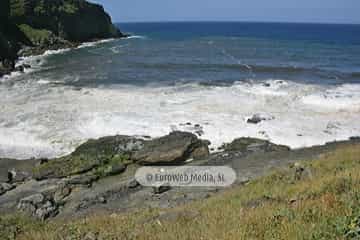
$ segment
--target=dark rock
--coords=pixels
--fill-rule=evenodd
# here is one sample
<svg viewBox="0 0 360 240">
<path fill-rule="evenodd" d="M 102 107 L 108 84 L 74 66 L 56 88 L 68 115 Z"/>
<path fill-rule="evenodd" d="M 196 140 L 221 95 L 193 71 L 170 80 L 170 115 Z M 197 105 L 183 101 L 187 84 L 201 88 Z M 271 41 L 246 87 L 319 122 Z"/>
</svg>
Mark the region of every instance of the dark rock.
<svg viewBox="0 0 360 240">
<path fill-rule="evenodd" d="M 253 124 L 257 124 L 261 122 L 261 121 L 272 120 L 275 118 L 271 116 L 268 116 L 260 114 L 254 114 L 253 116 L 247 119 L 247 123 Z"/>
<path fill-rule="evenodd" d="M 14 169 L 8 172 L 8 178 L 9 182 L 14 183 L 15 183 L 23 182 L 32 178 L 31 173 L 23 171 L 18 171 L 15 169 Z"/>
<path fill-rule="evenodd" d="M 15 69 L 14 70 L 18 72 L 24 72 L 24 67 L 22 65 L 15 67 Z"/>
<path fill-rule="evenodd" d="M 138 187 L 139 185 L 140 187 L 140 183 L 135 179 L 131 180 L 128 184 L 128 188 L 133 189 Z"/>
<path fill-rule="evenodd" d="M 1 195 L 7 192 L 8 191 L 9 191 L 15 188 L 15 186 L 7 183 L 0 183 L 0 195 Z"/>
<path fill-rule="evenodd" d="M 349 140 L 354 141 L 360 141 L 360 137 L 358 136 L 352 136 L 354 137 L 350 137 Z"/>
<path fill-rule="evenodd" d="M 131 157 L 134 161 L 143 164 L 174 164 L 178 163 L 183 162 L 190 158 L 196 158 L 194 159 L 209 156 L 208 143 L 198 139 L 194 134 L 183 132 L 173 132 L 169 134 L 169 135 L 149 141 L 145 141 L 143 148 L 138 151 L 134 152 Z"/>
<path fill-rule="evenodd" d="M 2 0 L 0 3 L 0 18 L 4 18 L 5 19 L 9 17 L 10 13 L 10 4 L 9 0 Z"/>
<path fill-rule="evenodd" d="M 153 189 L 153 194 L 154 194 L 158 195 L 166 192 L 170 190 L 171 190 L 171 186 L 167 185 L 169 184 L 166 184 L 159 186 L 151 188 Z"/>
<path fill-rule="evenodd" d="M 266 140 L 264 140 L 253 138 L 237 138 L 239 139 L 235 139 L 232 143 L 225 145 L 225 151 L 239 151 L 244 153 L 259 152 L 268 152 L 285 151 L 289 151 L 290 149 L 289 147 L 281 145 L 277 145 L 270 142 Z"/>
<path fill-rule="evenodd" d="M 69 179 L 66 180 L 66 183 L 69 185 L 90 185 L 95 181 L 99 179 L 99 177 L 95 175 L 89 174 L 83 174 L 85 175 L 80 175 L 74 176 Z"/>
</svg>

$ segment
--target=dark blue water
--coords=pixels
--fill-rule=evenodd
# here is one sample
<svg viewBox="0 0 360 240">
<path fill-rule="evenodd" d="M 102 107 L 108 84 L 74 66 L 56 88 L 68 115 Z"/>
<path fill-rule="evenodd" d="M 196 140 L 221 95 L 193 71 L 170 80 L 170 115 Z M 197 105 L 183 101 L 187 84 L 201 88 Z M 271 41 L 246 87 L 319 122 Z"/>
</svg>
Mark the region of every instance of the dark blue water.
<svg viewBox="0 0 360 240">
<path fill-rule="evenodd" d="M 252 38 L 273 40 L 304 41 L 332 44 L 351 44 L 356 45 L 360 44 L 360 25 L 329 24 L 283 23 L 259 23 L 237 22 L 166 22 L 164 23 L 122 23 L 117 24 L 123 31 L 134 34 L 140 34 L 153 37 L 151 38 L 174 40 L 185 40 L 190 38 L 209 37 L 231 37 Z"/>
<path fill-rule="evenodd" d="M 52 157 L 70 153 L 73 147 L 87 139 L 111 135 L 135 135 L 162 136 L 174 130 L 197 132 L 197 128 L 182 124 L 189 122 L 202 125 L 204 131 L 203 138 L 210 140 L 215 148 L 235 138 L 248 136 L 266 139 L 276 143 L 297 147 L 310 146 L 336 140 L 343 140 L 360 134 L 360 25 L 281 24 L 271 23 L 123 23 L 119 25 L 123 31 L 133 34 L 132 38 L 115 40 L 96 44 L 87 44 L 86 47 L 44 56 L 35 56 L 25 60 L 32 66 L 31 71 L 5 81 L 0 80 L 0 93 L 2 101 L 0 109 L 0 156 L 15 158 Z M 246 119 L 256 113 L 265 114 L 266 121 L 256 124 L 248 124 Z"/>
<path fill-rule="evenodd" d="M 49 58 L 48 65 L 52 68 L 47 72 L 41 72 L 41 77 L 56 77 L 61 81 L 65 78 L 66 84 L 77 85 L 96 86 L 100 85 L 127 84 L 141 85 L 148 84 L 177 84 L 197 81 L 202 84 L 218 84 L 222 85 L 231 84 L 236 81 L 262 81 L 270 79 L 279 79 L 311 83 L 332 84 L 353 83 L 360 82 L 360 25 L 302 24 L 276 23 L 190 22 L 182 23 L 119 23 L 120 30 L 142 38 L 124 39 L 74 51 L 63 55 Z M 73 79 L 67 75 L 78 76 Z"/>
</svg>

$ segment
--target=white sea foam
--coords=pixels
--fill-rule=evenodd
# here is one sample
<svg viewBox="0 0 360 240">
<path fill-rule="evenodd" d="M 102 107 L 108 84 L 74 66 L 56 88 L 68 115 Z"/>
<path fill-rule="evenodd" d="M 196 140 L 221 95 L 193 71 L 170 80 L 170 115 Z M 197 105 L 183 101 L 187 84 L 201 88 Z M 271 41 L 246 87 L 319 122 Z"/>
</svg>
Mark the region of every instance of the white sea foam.
<svg viewBox="0 0 360 240">
<path fill-rule="evenodd" d="M 89 42 L 85 42 L 81 44 L 76 48 L 78 49 L 92 47 L 93 47 L 100 44 L 114 41 L 115 40 L 117 39 L 113 38 L 108 38 L 110 39 L 106 39 L 95 41 Z"/>
<path fill-rule="evenodd" d="M 161 136 L 175 130 L 198 132 L 199 128 L 194 124 L 200 124 L 203 132 L 201 137 L 212 142 L 211 147 L 215 148 L 238 137 L 252 136 L 267 139 L 276 143 L 288 145 L 294 148 L 322 144 L 329 141 L 346 139 L 351 136 L 360 135 L 360 122 L 359 91 L 360 85 L 348 84 L 335 87 L 328 87 L 273 80 L 264 83 L 237 83 L 230 87 L 204 86 L 194 84 L 160 87 L 115 86 L 110 88 L 85 88 L 75 91 L 72 87 L 58 86 L 49 88 L 46 84 L 48 80 L 44 79 L 40 84 L 15 85 L 10 87 L 0 86 L 2 101 L 0 108 L 0 156 L 24 158 L 39 156 L 51 157 L 68 153 L 86 139 L 116 134 Z M 272 117 L 258 124 L 250 124 L 246 122 L 248 117 L 257 113 Z M 318 97 L 316 101 L 311 99 L 312 95 Z M 320 97 L 325 95 L 338 97 Z M 189 122 L 193 125 L 185 124 Z"/>
<path fill-rule="evenodd" d="M 146 36 L 136 35 L 133 35 L 126 37 L 126 39 L 146 39 Z"/>
<path fill-rule="evenodd" d="M 305 104 L 316 106 L 316 107 L 336 110 L 347 109 L 351 109 L 359 111 L 360 109 L 360 84 L 346 84 L 336 87 L 330 88 L 324 92 L 312 94 L 303 97 L 302 99 Z"/>
<path fill-rule="evenodd" d="M 41 66 L 46 62 L 46 58 L 53 55 L 57 55 L 66 53 L 72 50 L 71 48 L 64 48 L 62 49 L 52 50 L 48 50 L 43 53 L 44 54 L 24 57 L 20 57 L 17 61 L 15 66 L 20 66 L 26 64 L 30 65 L 32 67 L 30 68 L 25 68 L 23 73 L 21 72 L 12 72 L 8 75 L 6 75 L 0 78 L 0 83 L 3 82 L 11 80 L 22 75 L 22 74 L 26 74 L 40 70 L 41 70 Z M 115 40 L 117 40 L 113 38 L 109 38 L 111 39 L 105 39 L 97 41 L 81 43 L 77 48 L 77 49 L 86 48 L 96 46 L 103 43 L 111 42 Z"/>
<path fill-rule="evenodd" d="M 24 72 L 20 72 L 16 71 L 10 73 L 10 75 L 6 75 L 1 78 L 0 77 L 0 82 L 4 82 L 7 81 L 12 80 L 24 74 L 27 74 L 41 70 L 42 65 L 46 62 L 46 58 L 53 55 L 63 54 L 71 50 L 72 49 L 67 49 L 49 50 L 45 51 L 42 55 L 37 55 L 24 57 L 20 57 L 17 61 L 15 65 L 15 67 L 17 67 L 26 64 L 32 66 L 29 68 L 24 68 Z"/>
</svg>

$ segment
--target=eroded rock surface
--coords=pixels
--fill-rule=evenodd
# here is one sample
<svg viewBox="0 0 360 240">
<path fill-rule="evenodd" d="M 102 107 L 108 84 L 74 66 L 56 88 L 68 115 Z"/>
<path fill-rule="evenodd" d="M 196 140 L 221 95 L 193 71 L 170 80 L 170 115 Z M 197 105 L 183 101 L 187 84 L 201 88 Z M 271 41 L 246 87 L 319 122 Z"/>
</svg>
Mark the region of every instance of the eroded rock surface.
<svg viewBox="0 0 360 240">
<path fill-rule="evenodd" d="M 184 132 L 173 132 L 166 136 L 149 141 L 145 141 L 143 146 L 139 151 L 135 151 L 131 158 L 136 162 L 142 164 L 175 164 L 183 162 L 190 158 L 198 159 L 199 158 L 206 158 L 209 154 L 208 146 L 209 142 L 198 139 L 196 135 L 190 133 Z"/>
<path fill-rule="evenodd" d="M 280 145 L 274 144 L 266 140 L 259 139 L 255 138 L 238 138 L 229 144 L 225 145 L 225 151 L 239 151 L 244 153 L 253 152 L 268 152 L 285 151 L 289 151 L 290 149 L 289 147 L 282 145 Z"/>
<path fill-rule="evenodd" d="M 8 168 L 35 173 L 31 180 L 26 179 L 22 182 L 11 183 L 7 177 L 0 185 L 0 214 L 11 213 L 15 211 L 20 211 L 42 220 L 53 217 L 64 218 L 84 216 L 99 211 L 119 212 L 144 207 L 169 208 L 195 200 L 207 198 L 223 190 L 209 187 L 197 188 L 187 188 L 169 187 L 165 184 L 155 188 L 141 186 L 134 178 L 136 170 L 143 165 L 154 164 L 162 164 L 171 165 L 175 164 L 188 165 L 230 166 L 234 169 L 238 176 L 236 184 L 240 184 L 267 173 L 271 168 L 287 166 L 294 174 L 292 181 L 300 181 L 312 177 L 311 171 L 297 162 L 331 151 L 338 145 L 355 144 L 360 144 L 360 139 L 353 139 L 349 141 L 332 143 L 327 145 L 295 150 L 291 150 L 285 146 L 277 145 L 264 140 L 249 138 L 240 138 L 225 146 L 225 151 L 209 155 L 208 142 L 199 139 L 191 133 L 179 132 L 175 132 L 160 138 L 146 140 L 127 136 L 113 136 L 88 141 L 80 146 L 71 154 L 62 158 L 46 160 L 29 160 L 33 165 L 32 171 L 27 164 L 15 160 L 9 161 L 0 161 L 0 169 L 5 168 L 2 172 L 7 174 Z M 190 158 L 198 159 L 195 161 L 185 161 Z M 40 173 L 44 175 L 35 175 Z"/>
</svg>

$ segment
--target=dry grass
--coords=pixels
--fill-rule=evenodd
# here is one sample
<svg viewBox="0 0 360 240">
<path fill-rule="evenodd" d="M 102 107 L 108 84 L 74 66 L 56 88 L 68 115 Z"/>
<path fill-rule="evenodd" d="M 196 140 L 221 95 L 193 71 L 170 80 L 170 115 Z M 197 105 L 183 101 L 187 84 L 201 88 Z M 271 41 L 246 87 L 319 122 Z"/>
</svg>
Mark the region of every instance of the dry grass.
<svg viewBox="0 0 360 240">
<path fill-rule="evenodd" d="M 173 209 L 168 210 L 163 213 L 155 209 L 146 209 L 136 212 L 120 215 L 106 215 L 94 216 L 72 222 L 59 222 L 44 224 L 26 221 L 21 218 L 17 239 L 32 240 L 71 239 L 83 239 L 88 234 L 104 239 L 167 239 L 248 239 L 360 239 L 360 145 L 354 145 L 337 149 L 330 153 L 302 164 L 309 173 L 298 180 L 294 175 L 295 169 L 280 170 L 241 187 L 236 187 L 220 195 Z"/>
</svg>

